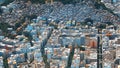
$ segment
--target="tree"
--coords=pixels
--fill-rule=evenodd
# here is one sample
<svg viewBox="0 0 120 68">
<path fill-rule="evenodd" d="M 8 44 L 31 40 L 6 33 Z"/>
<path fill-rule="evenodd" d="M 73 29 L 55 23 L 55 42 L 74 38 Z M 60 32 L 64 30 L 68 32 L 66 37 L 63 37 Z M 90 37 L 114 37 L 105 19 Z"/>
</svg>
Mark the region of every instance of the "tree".
<svg viewBox="0 0 120 68">
<path fill-rule="evenodd" d="M 90 25 L 93 24 L 93 20 L 90 18 L 86 18 L 85 20 L 86 24 Z M 89 22 L 91 23 L 88 23 Z"/>
<path fill-rule="evenodd" d="M 33 3 L 45 3 L 45 0 L 22 0 L 25 1 L 31 1 Z"/>
<path fill-rule="evenodd" d="M 14 29 L 16 30 L 17 28 L 21 26 L 21 23 L 15 23 Z"/>
<path fill-rule="evenodd" d="M 33 38 L 30 32 L 25 31 L 23 32 L 24 36 L 26 36 L 27 37 L 29 42 L 30 42 L 31 46 L 33 46 L 32 39 L 33 41 Z"/>
<path fill-rule="evenodd" d="M 51 23 L 50 22 L 49 26 L 53 26 L 56 30 L 58 27 L 58 25 Z"/>
<path fill-rule="evenodd" d="M 8 65 L 7 55 L 5 55 L 7 54 L 3 55 L 3 62 L 4 68 L 9 68 Z"/>
<path fill-rule="evenodd" d="M 0 14 L 4 13 L 3 12 L 2 8 L 0 6 Z"/>
<path fill-rule="evenodd" d="M 37 15 L 31 14 L 33 15 L 28 15 L 24 16 L 31 20 L 37 18 Z"/>
<path fill-rule="evenodd" d="M 71 68 L 71 66 L 74 54 L 75 48 L 73 45 L 70 51 L 70 53 L 68 59 L 66 68 Z"/>
<path fill-rule="evenodd" d="M 100 29 L 105 29 L 106 28 L 106 24 L 102 24 L 95 26 Z"/>
<path fill-rule="evenodd" d="M 14 1 L 15 0 L 5 0 L 3 4 L 0 5 L 6 5 Z"/>
</svg>

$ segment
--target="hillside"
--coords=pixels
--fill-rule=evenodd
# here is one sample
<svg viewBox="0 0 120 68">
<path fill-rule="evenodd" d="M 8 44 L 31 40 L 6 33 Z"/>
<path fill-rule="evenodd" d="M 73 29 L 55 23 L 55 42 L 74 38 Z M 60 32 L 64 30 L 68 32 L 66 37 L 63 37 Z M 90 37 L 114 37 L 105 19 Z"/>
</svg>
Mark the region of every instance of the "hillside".
<svg viewBox="0 0 120 68">
<path fill-rule="evenodd" d="M 10 12 L 8 13 L 9 12 L 5 13 L 7 12 L 2 13 L 1 18 L 0 17 L 1 23 L 3 20 L 6 24 L 7 23 L 14 25 L 17 22 L 21 20 L 23 17 L 23 16 L 27 15 L 28 16 L 33 15 L 46 17 L 47 19 L 51 19 L 60 21 L 75 20 L 78 22 L 83 22 L 87 19 L 90 19 L 94 21 L 92 22 L 106 22 L 104 23 L 108 22 L 115 23 L 119 21 L 119 19 L 117 15 L 112 12 L 113 11 L 105 7 L 105 5 L 100 2 L 99 1 L 99 0 L 94 1 L 90 0 L 85 0 L 75 4 L 74 5 L 72 1 L 69 2 L 66 2 L 69 0 L 64 0 L 65 2 L 69 3 L 71 2 L 71 4 L 64 4 L 60 2 L 54 2 L 54 4 L 53 5 L 47 4 L 31 4 L 30 6 L 26 6 L 26 3 L 25 2 L 21 2 L 17 3 L 15 2 L 12 4 L 10 4 L 11 8 L 10 6 Z M 73 0 L 76 1 L 78 0 Z M 62 1 L 64 1 L 62 0 L 60 0 Z M 18 12 L 19 11 L 21 12 Z"/>
</svg>

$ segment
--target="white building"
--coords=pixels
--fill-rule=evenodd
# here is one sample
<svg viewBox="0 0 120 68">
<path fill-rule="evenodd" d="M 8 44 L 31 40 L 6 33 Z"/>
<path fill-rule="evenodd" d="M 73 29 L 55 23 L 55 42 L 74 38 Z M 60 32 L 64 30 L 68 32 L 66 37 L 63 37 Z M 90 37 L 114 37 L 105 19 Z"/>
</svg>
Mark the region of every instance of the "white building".
<svg viewBox="0 0 120 68">
<path fill-rule="evenodd" d="M 3 63 L 3 57 L 0 57 L 0 68 L 4 68 Z"/>
</svg>

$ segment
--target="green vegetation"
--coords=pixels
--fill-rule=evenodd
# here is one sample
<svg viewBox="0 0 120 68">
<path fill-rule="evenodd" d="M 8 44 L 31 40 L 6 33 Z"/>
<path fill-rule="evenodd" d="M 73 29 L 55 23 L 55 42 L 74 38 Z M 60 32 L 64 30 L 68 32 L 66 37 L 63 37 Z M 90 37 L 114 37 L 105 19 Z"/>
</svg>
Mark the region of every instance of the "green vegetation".
<svg viewBox="0 0 120 68">
<path fill-rule="evenodd" d="M 72 60 L 74 55 L 75 47 L 72 47 L 72 48 L 69 55 L 66 68 L 71 68 Z"/>
<path fill-rule="evenodd" d="M 30 32 L 25 31 L 24 33 L 23 31 L 24 36 L 26 36 L 27 37 L 29 42 L 30 42 L 31 46 L 33 46 L 32 39 L 33 41 L 33 38 Z"/>
<path fill-rule="evenodd" d="M 41 49 L 42 58 L 43 56 L 43 61 L 45 64 L 45 68 L 50 68 L 50 64 L 47 60 L 47 55 L 45 53 L 45 46 L 47 43 L 47 41 L 43 42 L 46 44 L 42 45 L 40 51 Z"/>
<path fill-rule="evenodd" d="M 3 35 L 13 39 L 14 38 L 14 34 L 13 36 L 9 31 L 8 28 L 15 28 L 7 23 L 0 23 L 0 30 L 2 30 L 3 34 L 2 32 Z"/>
<path fill-rule="evenodd" d="M 45 46 L 47 43 L 47 42 L 51 35 L 51 33 L 50 34 L 48 37 L 49 38 L 45 40 L 47 41 L 42 42 L 45 44 L 41 45 L 41 46 L 40 50 L 43 58 L 43 62 L 45 63 L 45 68 L 50 68 L 50 64 L 47 59 L 48 59 L 47 56 L 47 54 L 45 54 Z M 54 30 L 50 31 L 52 32 Z"/>
<path fill-rule="evenodd" d="M 58 27 L 58 25 L 51 23 L 50 22 L 49 26 L 53 26 L 56 30 Z"/>
<path fill-rule="evenodd" d="M 109 11 L 111 13 L 117 16 L 119 15 L 114 14 L 112 10 L 107 8 L 106 7 L 102 2 L 101 4 L 101 0 L 90 0 L 94 2 L 94 4 L 95 8 L 99 9 L 102 8 Z M 59 1 L 63 3 L 64 4 L 68 4 L 72 3 L 73 4 L 77 3 L 81 1 L 85 1 L 83 0 L 53 0 L 55 1 Z M 22 1 L 28 2 L 26 1 L 31 1 L 33 3 L 40 3 L 44 4 L 46 0 L 24 0 Z M 5 5 L 10 4 L 8 3 L 15 1 L 13 0 L 5 0 L 5 2 L 1 5 Z M 47 0 L 48 1 L 50 0 Z"/>
<path fill-rule="evenodd" d="M 3 62 L 4 68 L 10 68 L 8 66 L 8 62 L 7 57 L 5 54 L 3 57 Z"/>
<path fill-rule="evenodd" d="M 12 27 L 7 23 L 0 23 L 0 28 L 3 32 L 7 32 L 7 28 Z"/>
<path fill-rule="evenodd" d="M 27 53 L 24 53 L 25 57 L 25 61 L 27 61 L 28 57 L 27 58 Z"/>
<path fill-rule="evenodd" d="M 4 36 L 8 36 L 9 35 L 8 28 L 13 27 L 11 26 L 7 23 L 0 23 L 0 30 L 2 30 Z"/>
<path fill-rule="evenodd" d="M 98 9 L 102 9 L 106 10 L 112 14 L 118 17 L 120 17 L 118 15 L 114 13 L 111 9 L 107 8 L 101 1 L 102 0 L 96 0 L 94 4 L 95 8 Z"/>
<path fill-rule="evenodd" d="M 45 0 L 29 0 L 33 3 L 45 3 Z"/>
<path fill-rule="evenodd" d="M 73 46 L 70 52 L 68 59 L 66 68 L 71 68 L 71 66 L 74 54 L 75 48 L 74 46 Z M 85 51 L 85 48 L 84 47 L 80 47 L 78 48 L 82 51 Z"/>
<path fill-rule="evenodd" d="M 15 30 L 22 25 L 20 24 L 22 23 L 17 23 L 19 22 L 15 23 L 15 27 L 14 28 Z"/>
<path fill-rule="evenodd" d="M 111 22 L 103 22 L 109 25 L 113 25 L 113 23 Z"/>
<path fill-rule="evenodd" d="M 63 3 L 64 4 L 66 4 L 73 3 L 73 4 L 77 2 L 77 0 L 56 0 L 54 1 L 59 1 Z"/>
<path fill-rule="evenodd" d="M 33 14 L 34 15 L 25 15 L 22 17 L 20 18 L 22 19 L 15 23 L 14 30 L 15 28 L 15 30 L 19 27 L 24 23 L 26 22 L 26 18 L 28 22 L 29 21 L 28 23 L 32 23 L 30 21 L 35 18 L 37 18 L 37 16 Z M 22 34 L 23 30 L 27 25 L 23 26 L 23 28 L 16 33 L 18 34 Z"/>
<path fill-rule="evenodd" d="M 31 20 L 37 18 L 37 15 L 33 14 L 31 15 L 26 15 L 24 16 Z"/>
<path fill-rule="evenodd" d="M 80 47 L 78 48 L 82 51 L 85 51 L 85 47 Z"/>
<path fill-rule="evenodd" d="M 45 54 L 43 54 L 43 60 L 45 64 L 45 68 L 50 68 L 50 64 L 51 63 L 47 62 L 47 55 Z"/>
<path fill-rule="evenodd" d="M 0 16 L 3 12 L 3 11 L 0 6 Z"/>
<path fill-rule="evenodd" d="M 106 24 L 102 24 L 95 26 L 100 29 L 105 29 L 106 28 Z"/>
<path fill-rule="evenodd" d="M 5 2 L 1 5 L 6 5 L 14 1 L 15 0 L 5 0 Z"/>
</svg>

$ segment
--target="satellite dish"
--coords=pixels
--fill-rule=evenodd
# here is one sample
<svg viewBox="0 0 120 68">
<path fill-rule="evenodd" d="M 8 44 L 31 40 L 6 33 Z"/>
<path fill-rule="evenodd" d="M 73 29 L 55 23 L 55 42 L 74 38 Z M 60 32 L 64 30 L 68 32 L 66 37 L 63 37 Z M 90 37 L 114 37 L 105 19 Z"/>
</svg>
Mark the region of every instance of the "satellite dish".
<svg viewBox="0 0 120 68">
<path fill-rule="evenodd" d="M 0 0 L 0 5 L 4 3 L 6 1 L 4 0 Z"/>
</svg>

